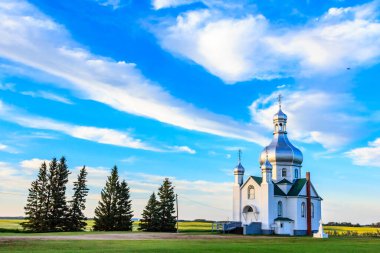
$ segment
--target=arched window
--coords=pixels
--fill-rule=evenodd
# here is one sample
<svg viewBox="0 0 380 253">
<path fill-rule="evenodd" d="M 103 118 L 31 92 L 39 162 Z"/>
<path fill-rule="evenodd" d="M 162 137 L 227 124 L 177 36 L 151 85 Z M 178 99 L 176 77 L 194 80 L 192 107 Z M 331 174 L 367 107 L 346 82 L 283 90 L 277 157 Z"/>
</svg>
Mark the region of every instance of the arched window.
<svg viewBox="0 0 380 253">
<path fill-rule="evenodd" d="M 311 217 L 314 218 L 314 205 L 315 204 L 311 203 Z"/>
<path fill-rule="evenodd" d="M 301 217 L 305 217 L 305 202 L 302 202 L 301 207 Z"/>
<path fill-rule="evenodd" d="M 286 177 L 287 176 L 287 172 L 286 168 L 283 168 L 282 171 L 282 177 Z"/>
<path fill-rule="evenodd" d="M 278 132 L 278 124 L 276 124 L 275 127 L 275 132 Z"/>
<path fill-rule="evenodd" d="M 294 174 L 295 179 L 298 179 L 298 169 L 295 169 L 295 176 Z"/>
<path fill-rule="evenodd" d="M 278 203 L 278 217 L 282 217 L 283 216 L 283 212 L 282 203 L 280 200 Z"/>
<path fill-rule="evenodd" d="M 250 185 L 248 188 L 248 199 L 255 199 L 255 189 L 253 185 Z"/>
<path fill-rule="evenodd" d="M 280 131 L 284 130 L 282 128 L 282 123 L 280 123 L 279 126 L 279 131 Z"/>
</svg>

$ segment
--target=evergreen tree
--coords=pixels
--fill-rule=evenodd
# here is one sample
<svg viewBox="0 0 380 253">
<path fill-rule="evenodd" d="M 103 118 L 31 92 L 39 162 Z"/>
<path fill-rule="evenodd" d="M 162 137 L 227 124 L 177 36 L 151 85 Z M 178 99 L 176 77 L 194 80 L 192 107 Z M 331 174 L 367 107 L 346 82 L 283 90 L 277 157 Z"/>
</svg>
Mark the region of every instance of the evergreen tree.
<svg viewBox="0 0 380 253">
<path fill-rule="evenodd" d="M 116 221 L 115 217 L 117 213 L 117 204 L 118 180 L 119 180 L 117 167 L 115 165 L 111 171 L 111 175 L 108 176 L 106 184 L 101 193 L 101 199 L 98 204 L 95 210 L 95 215 L 94 219 L 95 223 L 92 229 L 99 231 L 111 231 L 115 229 L 115 221 Z"/>
<path fill-rule="evenodd" d="M 80 171 L 76 182 L 74 182 L 74 186 L 73 190 L 74 192 L 71 202 L 70 200 L 70 205 L 68 217 L 68 230 L 73 231 L 80 231 L 84 230 L 84 229 L 87 224 L 85 221 L 87 219 L 83 213 L 85 209 L 86 196 L 87 196 L 89 190 L 86 185 L 87 179 L 86 180 L 87 172 L 84 165 Z"/>
<path fill-rule="evenodd" d="M 38 223 L 40 218 L 38 214 L 39 209 L 38 194 L 38 183 L 37 181 L 33 181 L 29 190 L 29 194 L 27 199 L 27 203 L 25 207 L 24 206 L 25 212 L 25 217 L 26 221 L 22 223 L 21 224 L 25 230 L 29 230 L 34 232 L 38 232 L 40 228 Z"/>
<path fill-rule="evenodd" d="M 51 197 L 49 201 L 50 202 L 49 219 L 50 231 L 63 231 L 67 229 L 67 225 L 68 207 L 66 201 L 66 185 L 68 181 L 68 176 L 70 173 L 67 166 L 65 157 L 62 157 L 58 164 L 56 158 L 53 158 L 51 162 L 49 167 L 50 173 L 50 183 Z"/>
<path fill-rule="evenodd" d="M 40 229 L 40 231 L 48 231 L 49 227 L 48 216 L 49 199 L 48 201 L 49 189 L 49 184 L 47 167 L 45 162 L 44 161 L 41 165 L 39 172 L 37 181 L 38 183 L 38 196 L 40 219 L 39 223 Z"/>
<path fill-rule="evenodd" d="M 175 203 L 174 205 L 175 199 L 174 188 L 168 178 L 167 179 L 166 177 L 158 191 L 159 201 L 159 209 L 160 227 L 160 231 L 165 232 L 172 232 L 176 231 L 176 216 L 174 216 L 175 212 Z"/>
<path fill-rule="evenodd" d="M 142 218 L 140 222 L 140 228 L 138 229 L 145 231 L 151 231 L 151 232 L 160 230 L 159 208 L 159 202 L 157 201 L 155 193 L 153 192 L 149 199 L 147 204 L 142 214 Z"/>
<path fill-rule="evenodd" d="M 47 197 L 46 199 L 48 188 L 48 178 L 46 164 L 47 163 L 43 162 L 40 167 L 38 175 L 37 180 L 32 182 L 31 188 L 29 190 L 29 195 L 27 201 L 27 205 L 25 206 L 26 222 L 22 223 L 23 228 L 29 230 L 36 232 L 43 232 L 48 230 L 48 226 L 47 211 L 46 212 L 47 204 Z"/>
<path fill-rule="evenodd" d="M 116 218 L 115 230 L 122 231 L 128 231 L 132 230 L 132 226 L 133 222 L 132 221 L 133 213 L 131 209 L 131 204 L 129 188 L 125 180 L 123 180 L 119 185 L 118 183 L 117 192 L 117 206 L 116 215 L 115 220 Z"/>
</svg>

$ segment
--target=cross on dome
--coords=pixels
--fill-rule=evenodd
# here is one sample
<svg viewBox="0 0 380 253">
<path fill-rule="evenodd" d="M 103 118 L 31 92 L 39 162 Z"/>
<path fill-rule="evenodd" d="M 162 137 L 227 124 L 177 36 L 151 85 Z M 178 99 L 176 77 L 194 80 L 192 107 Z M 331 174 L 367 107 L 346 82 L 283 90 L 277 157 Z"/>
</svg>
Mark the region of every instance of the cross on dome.
<svg viewBox="0 0 380 253">
<path fill-rule="evenodd" d="M 278 98 L 279 107 L 281 110 L 281 105 L 282 95 L 280 94 L 279 93 Z"/>
</svg>

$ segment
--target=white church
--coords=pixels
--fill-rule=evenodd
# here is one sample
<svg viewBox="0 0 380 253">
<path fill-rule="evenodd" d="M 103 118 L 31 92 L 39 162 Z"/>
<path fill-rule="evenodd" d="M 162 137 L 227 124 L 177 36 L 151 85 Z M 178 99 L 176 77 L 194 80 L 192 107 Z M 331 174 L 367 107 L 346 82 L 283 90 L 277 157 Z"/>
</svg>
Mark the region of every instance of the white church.
<svg viewBox="0 0 380 253">
<path fill-rule="evenodd" d="M 274 129 L 272 142 L 262 151 L 260 156 L 261 176 L 248 176 L 245 178 L 245 170 L 240 160 L 240 150 L 239 153 L 239 162 L 234 171 L 233 200 L 233 220 L 237 227 L 243 227 L 244 234 L 268 234 L 291 235 L 310 235 L 318 230 L 321 217 L 321 203 L 322 199 L 318 194 L 310 179 L 310 173 L 306 171 L 306 177 L 303 177 L 302 168 L 303 156 L 301 151 L 290 143 L 287 137 L 287 116 L 281 111 L 281 100 L 279 106 L 279 111 L 274 115 L 273 120 Z"/>
</svg>

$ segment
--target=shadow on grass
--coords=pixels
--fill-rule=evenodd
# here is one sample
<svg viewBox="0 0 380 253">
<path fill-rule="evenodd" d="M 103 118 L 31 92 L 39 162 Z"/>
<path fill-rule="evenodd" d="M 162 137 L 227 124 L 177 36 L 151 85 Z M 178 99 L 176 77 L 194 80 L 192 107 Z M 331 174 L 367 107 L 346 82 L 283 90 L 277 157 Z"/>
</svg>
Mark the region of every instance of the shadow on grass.
<svg viewBox="0 0 380 253">
<path fill-rule="evenodd" d="M 21 230 L 17 229 L 4 228 L 0 228 L 0 233 L 30 233 L 30 231 Z"/>
</svg>

